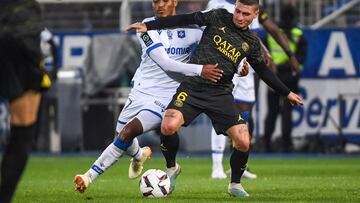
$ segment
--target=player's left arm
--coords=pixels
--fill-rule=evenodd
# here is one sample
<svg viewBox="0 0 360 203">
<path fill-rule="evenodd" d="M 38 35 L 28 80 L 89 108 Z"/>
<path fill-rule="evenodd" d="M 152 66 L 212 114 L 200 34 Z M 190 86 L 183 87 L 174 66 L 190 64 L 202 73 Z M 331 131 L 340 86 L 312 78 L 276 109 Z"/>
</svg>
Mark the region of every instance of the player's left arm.
<svg viewBox="0 0 360 203">
<path fill-rule="evenodd" d="M 263 60 L 261 56 L 260 45 L 256 40 L 249 55 L 247 58 L 248 61 L 253 68 L 254 70 L 264 82 L 278 93 L 281 95 L 286 96 L 292 104 L 301 105 L 303 105 L 303 101 L 299 96 L 292 92 L 290 90 L 272 71 L 268 68 L 267 67 Z"/>
<path fill-rule="evenodd" d="M 270 19 L 266 11 L 265 10 L 261 8 L 260 11 L 259 17 L 259 21 L 265 29 L 265 30 L 271 34 L 271 35 L 279 45 L 283 48 L 284 52 L 288 55 L 292 67 L 294 72 L 295 73 L 299 72 L 299 63 L 296 58 L 294 54 L 291 50 L 287 39 L 280 31 L 279 27 Z"/>
<path fill-rule="evenodd" d="M 145 32 L 149 30 L 156 30 L 169 28 L 180 27 L 184 26 L 191 25 L 205 26 L 210 24 L 214 21 L 221 16 L 217 15 L 219 14 L 226 11 L 225 9 L 215 9 L 217 10 L 213 10 L 205 12 L 194 12 L 196 13 L 177 15 L 158 18 L 155 20 L 143 23 L 137 22 L 130 25 L 126 28 L 127 33 L 128 32 L 134 29 L 138 32 Z"/>
<path fill-rule="evenodd" d="M 291 92 L 289 88 L 285 86 L 285 85 L 266 65 L 262 60 L 260 63 L 250 63 L 251 65 L 255 71 L 265 83 L 281 95 L 287 97 L 291 104 L 296 105 L 303 105 L 304 103 L 303 99 L 298 95 L 293 92 Z"/>
</svg>

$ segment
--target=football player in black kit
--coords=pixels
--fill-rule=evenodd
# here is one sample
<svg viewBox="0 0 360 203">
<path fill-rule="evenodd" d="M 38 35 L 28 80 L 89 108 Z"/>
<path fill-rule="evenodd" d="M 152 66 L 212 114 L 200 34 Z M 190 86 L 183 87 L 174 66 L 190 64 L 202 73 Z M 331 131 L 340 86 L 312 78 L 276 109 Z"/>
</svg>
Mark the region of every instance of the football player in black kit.
<svg viewBox="0 0 360 203">
<path fill-rule="evenodd" d="M 258 0 L 237 0 L 235 8 L 234 14 L 229 13 L 224 9 L 218 9 L 205 12 L 197 12 L 190 14 L 180 15 L 157 19 L 146 23 L 134 23 L 127 28 L 127 32 L 135 28 L 138 32 L 144 32 L 150 30 L 192 25 L 206 26 L 201 40 L 190 62 L 196 64 L 219 64 L 219 68 L 223 70 L 222 77 L 219 76 L 217 82 L 208 81 L 200 77 L 186 77 L 177 90 L 165 113 L 161 128 L 162 135 L 170 136 L 176 132 L 182 125 L 187 126 L 196 117 L 202 112 L 209 116 L 217 133 L 227 134 L 232 139 L 234 148 L 230 159 L 231 173 L 231 182 L 228 187 L 228 194 L 238 197 L 249 196 L 240 183 L 241 176 L 246 167 L 249 153 L 250 139 L 248 128 L 235 105 L 232 93 L 233 86 L 232 79 L 241 60 L 245 57 L 259 76 L 264 81 L 281 95 L 286 96 L 292 104 L 302 105 L 303 101 L 298 95 L 290 91 L 269 69 L 264 62 L 261 54 L 259 40 L 249 30 L 248 26 L 259 13 L 259 5 Z"/>
</svg>

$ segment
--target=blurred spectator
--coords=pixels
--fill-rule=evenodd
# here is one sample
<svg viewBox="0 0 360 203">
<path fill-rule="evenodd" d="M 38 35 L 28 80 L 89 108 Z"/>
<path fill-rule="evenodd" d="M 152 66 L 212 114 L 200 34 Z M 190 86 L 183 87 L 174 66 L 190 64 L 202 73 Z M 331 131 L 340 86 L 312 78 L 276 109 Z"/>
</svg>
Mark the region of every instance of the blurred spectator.
<svg viewBox="0 0 360 203">
<path fill-rule="evenodd" d="M 26 165 L 31 148 L 31 142 L 34 132 L 33 128 L 37 118 L 36 116 L 40 99 L 40 92 L 41 88 L 49 87 L 50 83 L 49 79 L 40 68 L 41 55 L 40 48 L 40 34 L 42 27 L 42 20 L 39 4 L 34 0 L 2 0 L 0 3 L 0 91 L 0 97 L 4 98 L 9 102 L 11 118 L 11 130 L 9 140 L 4 151 L 1 168 L 0 202 L 10 202 L 19 180 Z"/>
<path fill-rule="evenodd" d="M 40 42 L 41 52 L 44 59 L 45 66 L 48 61 L 52 62 L 51 63 L 51 67 L 45 67 L 45 69 L 49 74 L 52 80 L 56 80 L 58 68 L 59 68 L 58 63 L 58 53 L 56 45 L 53 34 L 46 28 L 45 28 L 41 31 L 40 38 Z"/>
<path fill-rule="evenodd" d="M 48 150 L 49 142 L 49 137 L 51 130 L 55 130 L 56 124 L 57 99 L 56 95 L 57 87 L 56 88 L 57 73 L 59 68 L 58 63 L 58 53 L 54 38 L 52 33 L 46 28 L 41 31 L 40 45 L 43 61 L 44 68 L 49 75 L 51 79 L 52 83 L 51 88 L 42 95 L 38 115 L 38 121 L 36 126 L 35 135 L 33 141 L 33 150 L 44 151 Z"/>
<path fill-rule="evenodd" d="M 273 70 L 277 75 L 294 93 L 298 93 L 299 71 L 295 76 L 292 72 L 292 68 L 288 56 L 294 53 L 296 58 L 300 64 L 304 63 L 306 54 L 307 44 L 301 29 L 296 26 L 297 11 L 292 5 L 288 4 L 281 7 L 281 21 L 279 25 L 289 41 L 291 52 L 286 53 L 276 41 L 271 36 L 267 35 L 267 45 L 274 61 L 274 66 Z M 291 138 L 292 124 L 292 106 L 289 102 L 271 89 L 268 89 L 267 97 L 268 103 L 268 112 L 265 121 L 265 132 L 264 136 L 265 150 L 267 152 L 272 152 L 271 139 L 275 127 L 277 115 L 281 113 L 282 121 L 281 119 L 282 127 L 282 148 L 283 152 L 288 152 L 292 151 L 292 142 Z"/>
<path fill-rule="evenodd" d="M 131 5 L 132 17 L 132 21 L 143 21 L 141 20 L 147 17 L 152 16 L 153 16 L 153 11 L 151 2 L 136 2 L 138 3 L 129 4 Z"/>
<path fill-rule="evenodd" d="M 197 1 L 188 1 L 184 2 L 184 1 L 179 2 L 178 11 L 178 13 L 191 13 L 203 10 L 205 9 L 207 3 L 208 2 L 203 0 L 199 0 Z"/>
</svg>

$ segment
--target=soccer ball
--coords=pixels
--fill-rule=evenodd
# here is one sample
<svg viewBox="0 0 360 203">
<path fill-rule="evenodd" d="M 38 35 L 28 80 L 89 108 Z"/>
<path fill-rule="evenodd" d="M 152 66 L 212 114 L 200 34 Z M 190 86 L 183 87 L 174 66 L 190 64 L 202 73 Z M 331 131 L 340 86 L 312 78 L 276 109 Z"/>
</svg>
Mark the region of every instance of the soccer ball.
<svg viewBox="0 0 360 203">
<path fill-rule="evenodd" d="M 139 184 L 141 194 L 145 197 L 164 197 L 168 195 L 170 187 L 170 179 L 164 171 L 157 169 L 150 169 L 145 172 L 141 177 Z"/>
</svg>

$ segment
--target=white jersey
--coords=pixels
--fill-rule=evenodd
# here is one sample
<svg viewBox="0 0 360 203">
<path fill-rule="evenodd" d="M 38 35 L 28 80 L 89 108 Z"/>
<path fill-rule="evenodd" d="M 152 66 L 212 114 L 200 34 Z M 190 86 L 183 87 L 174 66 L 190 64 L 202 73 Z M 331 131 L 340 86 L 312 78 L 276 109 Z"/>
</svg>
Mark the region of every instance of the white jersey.
<svg viewBox="0 0 360 203">
<path fill-rule="evenodd" d="M 135 117 L 141 122 L 144 132 L 159 128 L 166 107 L 171 100 L 184 75 L 191 76 L 196 76 L 201 74 L 202 69 L 202 65 L 192 64 L 187 64 L 191 56 L 193 47 L 197 45 L 201 38 L 202 34 L 202 30 L 198 28 L 180 28 L 168 30 L 153 30 L 142 34 L 138 33 L 137 35 L 142 47 L 142 61 L 133 78 L 133 87 L 130 93 L 127 101 L 119 116 L 116 129 L 118 133 L 129 121 Z M 154 19 L 154 17 L 143 20 L 143 22 L 149 21 Z"/>
<path fill-rule="evenodd" d="M 155 96 L 162 97 L 172 97 L 183 78 L 184 74 L 168 71 L 164 71 L 150 56 L 153 51 L 157 49 L 164 49 L 170 59 L 184 63 L 188 62 L 192 53 L 192 49 L 197 45 L 201 38 L 202 34 L 202 29 L 193 27 L 195 28 L 179 28 L 168 30 L 151 30 L 144 33 L 138 33 L 137 36 L 141 42 L 142 50 L 141 63 L 136 72 L 133 78 L 133 88 L 141 92 Z M 143 22 L 154 20 L 154 17 L 143 20 Z"/>
</svg>

